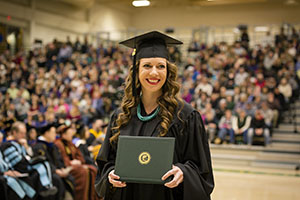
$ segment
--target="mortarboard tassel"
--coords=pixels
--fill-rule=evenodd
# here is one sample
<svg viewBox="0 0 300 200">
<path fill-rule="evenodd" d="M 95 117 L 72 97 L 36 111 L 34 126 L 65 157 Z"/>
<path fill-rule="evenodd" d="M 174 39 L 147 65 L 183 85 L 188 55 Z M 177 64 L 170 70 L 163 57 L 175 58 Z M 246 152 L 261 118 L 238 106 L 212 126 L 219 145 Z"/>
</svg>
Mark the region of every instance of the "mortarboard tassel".
<svg viewBox="0 0 300 200">
<path fill-rule="evenodd" d="M 133 57 L 133 68 L 132 83 L 132 93 L 135 98 L 137 96 L 136 91 L 136 47 L 133 51 L 132 55 Z"/>
</svg>

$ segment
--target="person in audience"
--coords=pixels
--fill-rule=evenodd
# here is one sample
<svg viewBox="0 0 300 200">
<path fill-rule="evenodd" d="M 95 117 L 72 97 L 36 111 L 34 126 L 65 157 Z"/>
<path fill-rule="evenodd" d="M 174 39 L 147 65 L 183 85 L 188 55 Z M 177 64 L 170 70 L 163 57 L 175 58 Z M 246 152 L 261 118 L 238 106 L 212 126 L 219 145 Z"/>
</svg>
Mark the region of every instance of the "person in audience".
<svg viewBox="0 0 300 200">
<path fill-rule="evenodd" d="M 258 73 L 257 75 L 257 79 L 255 81 L 255 86 L 260 86 L 258 87 L 263 88 L 265 85 L 265 81 L 266 83 L 265 78 L 263 73 Z"/>
<path fill-rule="evenodd" d="M 52 199 L 54 198 L 58 200 L 63 200 L 66 196 L 65 194 L 67 189 L 74 199 L 74 193 L 73 188 L 75 187 L 75 183 L 73 178 L 70 174 L 71 167 L 67 168 L 65 166 L 61 155 L 56 145 L 53 144 L 56 138 L 56 128 L 53 123 L 46 126 L 39 129 L 40 135 L 35 143 L 32 148 L 33 150 L 34 156 L 44 156 L 49 163 L 52 171 L 52 177 L 55 177 L 56 183 L 59 189 L 57 194 Z"/>
<path fill-rule="evenodd" d="M 265 123 L 267 127 L 271 131 L 272 128 L 276 126 L 274 119 L 274 113 L 268 106 L 267 102 L 265 101 L 261 103 L 261 108 L 262 114 L 265 120 Z"/>
<path fill-rule="evenodd" d="M 70 109 L 68 113 L 67 119 L 70 119 L 72 121 L 76 121 L 81 119 L 81 115 L 78 104 L 78 100 L 76 99 L 72 99 L 72 103 L 70 107 Z"/>
<path fill-rule="evenodd" d="M 269 144 L 270 142 L 270 132 L 265 123 L 265 121 L 261 110 L 256 110 L 255 115 L 252 119 L 250 128 L 248 132 L 248 137 L 247 135 L 248 140 L 247 141 L 248 145 L 252 145 L 253 141 L 253 137 L 256 136 L 263 137 L 264 139 L 264 144 L 265 146 Z"/>
<path fill-rule="evenodd" d="M 285 103 L 288 104 L 289 104 L 290 100 L 290 99 L 292 96 L 292 88 L 290 84 L 288 82 L 286 78 L 282 78 L 280 81 L 280 84 L 278 85 L 278 89 L 280 93 L 282 93 L 285 99 Z"/>
<path fill-rule="evenodd" d="M 221 98 L 220 99 L 220 94 L 219 93 L 215 93 L 214 91 L 210 97 L 210 103 L 211 103 L 213 108 L 216 109 L 218 108 Z"/>
<path fill-rule="evenodd" d="M 218 136 L 215 140 L 214 142 L 215 144 L 219 144 L 223 142 L 225 143 L 227 142 L 225 138 L 228 134 L 230 138 L 229 141 L 232 145 L 234 142 L 234 131 L 232 126 L 233 120 L 232 111 L 228 109 L 225 112 L 224 116 L 222 116 L 218 124 L 219 129 Z"/>
<path fill-rule="evenodd" d="M 260 95 L 256 95 L 253 100 L 253 102 L 251 102 L 252 108 L 252 109 L 256 110 L 261 108 L 262 100 L 261 101 L 261 96 Z"/>
<path fill-rule="evenodd" d="M 226 98 L 226 106 L 227 104 L 226 109 L 228 109 L 232 111 L 234 110 L 235 106 L 235 104 L 233 100 L 233 96 L 229 95 L 227 95 Z"/>
<path fill-rule="evenodd" d="M 207 113 L 211 113 L 213 118 L 217 117 L 216 116 L 216 113 L 214 108 L 213 108 L 211 103 L 209 101 L 205 106 L 204 112 L 202 113 L 200 113 L 205 120 Z"/>
<path fill-rule="evenodd" d="M 278 127 L 278 125 L 282 117 L 281 112 L 283 111 L 283 107 L 281 107 L 285 105 L 283 104 L 279 104 L 281 103 L 277 100 L 279 99 L 275 99 L 274 94 L 271 92 L 269 92 L 267 98 L 267 103 L 268 107 L 272 110 L 273 114 L 273 127 Z"/>
<path fill-rule="evenodd" d="M 265 36 L 263 37 L 262 42 L 263 47 L 273 47 L 274 45 L 274 37 L 272 36 L 270 31 L 267 31 Z"/>
<path fill-rule="evenodd" d="M 213 89 L 212 85 L 208 82 L 208 78 L 205 76 L 201 76 L 201 82 L 197 85 L 195 89 L 195 93 L 198 94 L 200 90 L 203 92 L 205 92 L 209 97 L 212 93 Z"/>
<path fill-rule="evenodd" d="M 12 99 L 16 99 L 18 94 L 19 90 L 17 87 L 17 83 L 15 82 L 13 82 L 9 85 L 11 86 L 7 89 L 7 93 L 8 93 L 10 98 Z"/>
<path fill-rule="evenodd" d="M 191 103 L 192 99 L 193 98 L 191 93 L 190 92 L 189 88 L 188 87 L 184 87 L 182 93 L 182 100 L 183 98 L 186 102 Z"/>
<path fill-rule="evenodd" d="M 206 107 L 207 103 L 208 104 L 212 105 L 209 102 L 208 96 L 205 92 L 201 92 L 201 94 L 200 98 L 199 98 L 195 101 L 197 110 L 200 111 L 201 114 L 204 114 Z"/>
<path fill-rule="evenodd" d="M 262 101 L 266 101 L 267 99 L 267 95 L 269 91 L 269 88 L 265 86 L 265 88 L 264 86 L 261 90 L 260 97 Z"/>
<path fill-rule="evenodd" d="M 227 105 L 226 99 L 221 99 L 219 102 L 219 106 L 215 109 L 216 113 L 216 118 L 218 121 L 221 120 L 222 116 L 226 115 L 225 114 L 226 109 Z"/>
<path fill-rule="evenodd" d="M 213 142 L 216 136 L 216 135 L 218 128 L 217 121 L 215 117 L 214 118 L 214 113 L 210 111 L 209 113 L 209 111 L 205 113 L 205 117 L 204 122 L 205 128 L 208 135 L 209 142 Z"/>
<path fill-rule="evenodd" d="M 92 157 L 92 153 L 97 150 L 94 150 L 96 147 L 98 152 L 102 144 L 100 144 L 95 146 L 91 145 L 89 146 L 87 143 L 88 138 L 89 138 L 91 133 L 90 132 L 88 126 L 87 126 L 83 124 L 77 124 L 76 126 L 78 138 L 77 139 L 75 143 L 73 139 L 73 142 L 75 145 L 81 152 L 85 160 L 85 163 L 91 165 L 95 165 L 95 160 L 93 155 Z"/>
<path fill-rule="evenodd" d="M 85 164 L 85 160 L 82 154 L 78 148 L 72 143 L 72 139 L 76 132 L 76 130 L 73 125 L 70 121 L 66 121 L 65 124 L 61 125 L 58 129 L 59 135 L 60 133 L 60 138 L 55 141 L 54 143 L 58 148 L 62 156 L 64 163 L 65 167 L 71 167 L 70 174 L 74 177 L 75 181 L 75 200 L 97 200 L 98 198 L 94 188 L 95 181 L 97 169 L 91 165 Z"/>
<path fill-rule="evenodd" d="M 240 56 L 244 55 L 246 52 L 245 48 L 241 46 L 241 43 L 237 41 L 237 43 L 236 41 L 233 49 L 233 53 L 234 51 L 235 55 Z"/>
<path fill-rule="evenodd" d="M 92 127 L 89 130 L 89 136 L 86 140 L 88 146 L 94 145 L 101 144 L 104 142 L 105 134 L 103 131 L 103 129 L 104 123 L 102 119 L 94 119 L 92 123 Z"/>
<path fill-rule="evenodd" d="M 239 100 L 235 105 L 235 111 L 239 109 L 245 109 L 246 107 L 248 97 L 246 93 L 240 93 L 239 96 Z"/>
<path fill-rule="evenodd" d="M 237 72 L 234 78 L 234 82 L 236 86 L 238 86 L 242 85 L 242 83 L 246 80 L 249 75 L 245 70 L 245 67 L 244 66 L 240 66 L 238 72 L 238 74 Z"/>
<path fill-rule="evenodd" d="M 241 39 L 241 45 L 246 49 L 244 50 L 248 50 L 249 46 L 249 43 L 250 41 L 247 29 L 247 27 L 243 27 L 241 30 L 241 36 L 240 41 Z"/>
<path fill-rule="evenodd" d="M 5 200 L 9 199 L 20 200 L 26 198 L 26 195 L 29 199 L 34 198 L 36 193 L 32 186 L 31 186 L 27 184 L 28 180 L 21 180 L 21 173 L 15 170 L 10 170 L 8 165 L 3 158 L 2 152 L 0 150 L 0 199 L 5 199 Z M 24 187 L 26 187 L 26 191 L 25 189 Z"/>
<path fill-rule="evenodd" d="M 2 156 L 1 160 L 7 167 L 2 168 L 2 173 L 6 174 L 15 178 L 14 180 L 7 180 L 11 185 L 11 189 L 20 197 L 26 197 L 32 198 L 37 196 L 44 197 L 49 197 L 55 195 L 58 191 L 58 185 L 52 185 L 57 183 L 56 177 L 52 177 L 50 166 L 48 162 L 43 159 L 36 159 L 33 157 L 31 157 L 33 153 L 31 147 L 27 144 L 26 135 L 27 130 L 25 124 L 22 122 L 17 121 L 12 125 L 11 130 L 11 140 L 5 142 L 1 144 L 0 148 Z M 17 179 L 22 177 L 21 182 Z M 9 182 L 13 181 L 14 183 Z"/>
<path fill-rule="evenodd" d="M 27 113 L 28 113 L 30 109 L 30 105 L 28 101 L 24 98 L 21 98 L 19 102 L 16 105 L 16 110 L 18 114 L 20 120 L 23 120 L 27 118 Z"/>
<path fill-rule="evenodd" d="M 30 128 L 28 132 L 27 139 L 28 145 L 32 146 L 36 143 L 37 139 L 37 132 L 36 128 L 28 126 Z"/>
<path fill-rule="evenodd" d="M 233 100 L 235 104 L 235 108 L 237 104 L 237 102 L 238 104 L 240 99 L 241 93 L 241 88 L 238 86 L 237 85 L 234 89 Z"/>
<path fill-rule="evenodd" d="M 240 143 L 247 144 L 247 134 L 251 124 L 251 116 L 249 116 L 247 115 L 245 110 L 241 109 L 237 111 L 237 116 L 233 116 L 232 127 L 234 131 L 235 135 L 235 142 Z M 241 136 L 238 141 L 237 140 L 238 136 Z"/>
<path fill-rule="evenodd" d="M 271 73 L 273 65 L 278 58 L 278 56 L 279 55 L 275 54 L 274 53 L 271 49 L 264 58 L 264 68 L 266 71 L 265 73 L 270 76 L 271 74 L 272 76 L 272 71 Z"/>
</svg>

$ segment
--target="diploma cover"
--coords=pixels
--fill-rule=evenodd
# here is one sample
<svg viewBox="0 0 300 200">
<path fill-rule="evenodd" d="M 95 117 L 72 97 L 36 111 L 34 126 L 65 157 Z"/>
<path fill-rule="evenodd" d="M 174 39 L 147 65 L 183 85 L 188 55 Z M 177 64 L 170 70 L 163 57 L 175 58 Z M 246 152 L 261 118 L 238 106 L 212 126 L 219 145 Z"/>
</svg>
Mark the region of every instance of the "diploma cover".
<svg viewBox="0 0 300 200">
<path fill-rule="evenodd" d="M 133 136 L 119 136 L 118 146 L 116 159 L 115 170 L 115 174 L 119 176 L 121 181 L 127 182 L 138 183 L 159 184 L 163 184 L 173 179 L 170 177 L 166 180 L 162 182 L 161 178 L 164 174 L 172 168 L 173 158 L 174 154 L 174 150 L 175 138 L 169 137 L 155 137 Z"/>
</svg>

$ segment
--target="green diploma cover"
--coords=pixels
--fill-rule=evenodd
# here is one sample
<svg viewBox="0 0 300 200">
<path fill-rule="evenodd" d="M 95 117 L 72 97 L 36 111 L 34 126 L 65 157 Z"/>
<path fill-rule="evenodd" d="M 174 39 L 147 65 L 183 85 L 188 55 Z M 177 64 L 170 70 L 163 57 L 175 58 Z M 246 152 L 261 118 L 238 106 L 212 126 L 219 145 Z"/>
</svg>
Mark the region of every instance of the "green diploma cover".
<svg viewBox="0 0 300 200">
<path fill-rule="evenodd" d="M 161 180 L 161 177 L 168 171 L 172 168 L 174 150 L 175 138 L 167 137 L 154 137 L 132 136 L 119 136 L 117 154 L 115 168 L 115 174 L 119 176 L 121 181 L 127 182 L 138 183 L 161 184 L 170 181 L 171 177 L 164 181 Z"/>
</svg>

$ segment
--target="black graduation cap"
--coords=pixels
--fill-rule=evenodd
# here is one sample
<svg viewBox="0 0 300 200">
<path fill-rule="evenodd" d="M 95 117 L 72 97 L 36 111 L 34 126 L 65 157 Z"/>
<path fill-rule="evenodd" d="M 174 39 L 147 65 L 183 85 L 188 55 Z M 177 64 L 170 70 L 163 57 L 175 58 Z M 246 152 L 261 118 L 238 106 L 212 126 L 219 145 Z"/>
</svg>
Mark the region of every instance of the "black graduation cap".
<svg viewBox="0 0 300 200">
<path fill-rule="evenodd" d="M 49 123 L 51 124 L 48 124 L 44 126 L 37 128 L 36 127 L 37 132 L 39 135 L 43 135 L 53 127 L 55 127 L 55 124 L 53 123 Z"/>
<path fill-rule="evenodd" d="M 147 58 L 152 58 L 157 57 L 169 59 L 169 56 L 167 47 L 177 45 L 183 44 L 182 42 L 162 33 L 161 33 L 157 31 L 152 31 L 150 32 L 136 36 L 127 40 L 120 42 L 120 44 L 124 45 L 131 48 L 134 48 L 133 55 L 133 83 L 132 85 L 133 95 L 136 96 L 135 80 L 136 78 L 136 69 L 135 65 L 136 63 L 136 59 Z"/>
</svg>

